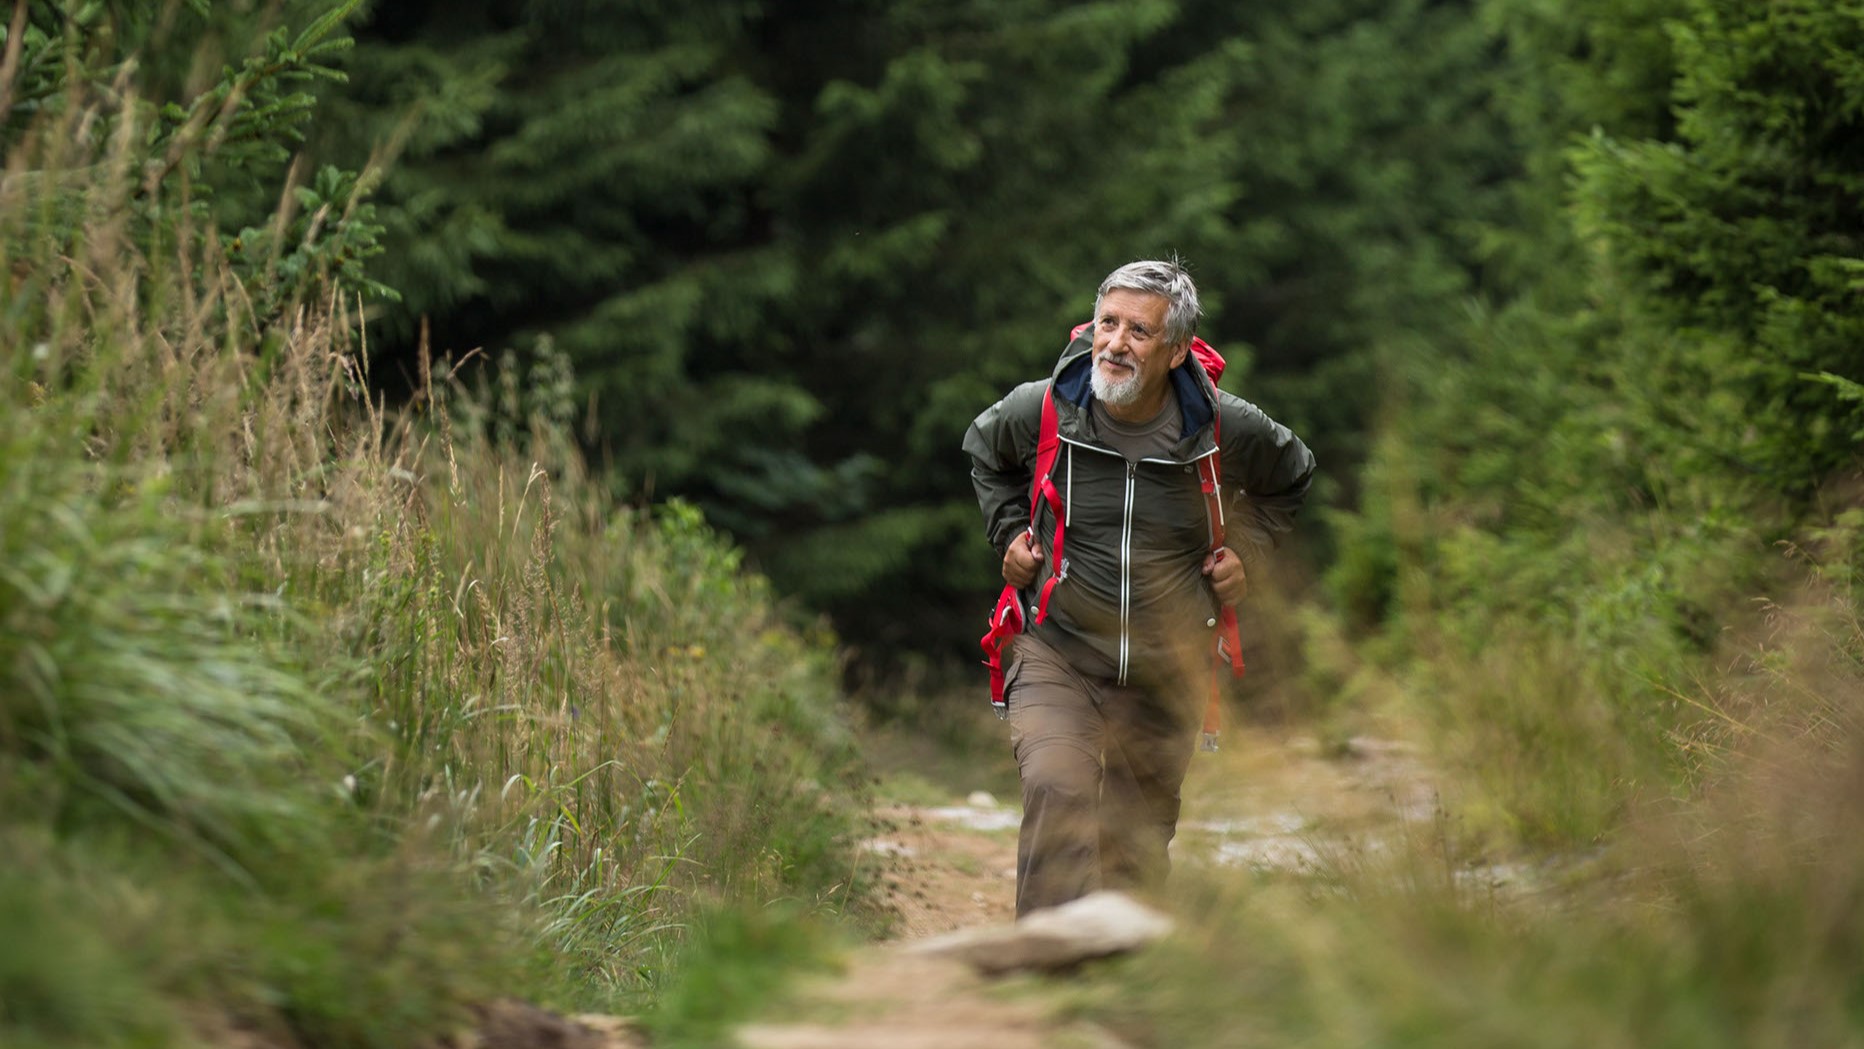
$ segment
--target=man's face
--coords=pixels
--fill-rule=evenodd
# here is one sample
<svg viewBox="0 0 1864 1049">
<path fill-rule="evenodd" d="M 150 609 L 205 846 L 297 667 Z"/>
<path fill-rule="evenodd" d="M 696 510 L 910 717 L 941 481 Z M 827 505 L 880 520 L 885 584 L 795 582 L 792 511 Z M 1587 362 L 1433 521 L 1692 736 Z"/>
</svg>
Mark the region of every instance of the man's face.
<svg viewBox="0 0 1864 1049">
<path fill-rule="evenodd" d="M 1188 344 L 1168 348 L 1164 334 L 1168 302 L 1164 296 L 1125 289 L 1112 289 L 1102 298 L 1095 322 L 1092 383 L 1096 397 L 1113 407 L 1148 405 L 1163 391 L 1170 370 L 1182 362 L 1189 350 Z"/>
</svg>

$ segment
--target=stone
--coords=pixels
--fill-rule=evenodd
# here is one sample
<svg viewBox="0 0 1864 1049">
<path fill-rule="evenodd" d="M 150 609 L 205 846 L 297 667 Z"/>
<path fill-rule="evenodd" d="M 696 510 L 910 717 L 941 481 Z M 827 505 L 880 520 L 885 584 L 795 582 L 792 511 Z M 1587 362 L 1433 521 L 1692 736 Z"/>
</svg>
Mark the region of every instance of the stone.
<svg viewBox="0 0 1864 1049">
<path fill-rule="evenodd" d="M 993 809 L 998 807 L 998 802 L 988 791 L 978 790 L 970 793 L 967 797 L 966 803 L 973 808 Z"/>
<path fill-rule="evenodd" d="M 1057 907 L 1037 910 L 1012 925 L 963 930 L 906 944 L 900 948 L 908 953 L 950 958 L 964 962 L 983 975 L 993 976 L 1018 971 L 1054 971 L 1068 969 L 1092 959 L 1133 951 L 1169 934 L 1175 923 L 1167 916 L 1119 892 L 1101 891 Z"/>
</svg>

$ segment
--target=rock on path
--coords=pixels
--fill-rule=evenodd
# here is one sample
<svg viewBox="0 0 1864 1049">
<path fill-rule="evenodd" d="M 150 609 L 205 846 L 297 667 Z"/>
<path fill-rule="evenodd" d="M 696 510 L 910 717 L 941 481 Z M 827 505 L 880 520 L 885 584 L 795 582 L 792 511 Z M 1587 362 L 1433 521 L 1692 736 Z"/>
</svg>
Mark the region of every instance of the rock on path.
<svg viewBox="0 0 1864 1049">
<path fill-rule="evenodd" d="M 968 929 L 905 944 L 901 949 L 910 954 L 951 958 L 964 962 L 986 976 L 1020 971 L 1052 972 L 1069 969 L 1086 961 L 1136 950 L 1169 934 L 1174 924 L 1169 917 L 1119 892 L 1101 891 L 1061 906 L 1037 911 L 1012 925 Z"/>
<path fill-rule="evenodd" d="M 1090 1049 L 1125 1049 L 1125 1044 L 1105 1030 L 1084 1023 L 1058 1020 L 1039 999 L 1002 997 L 985 993 L 989 978 L 1020 970 L 1054 971 L 1143 946 L 1169 933 L 1172 920 L 1119 893 L 1102 892 L 1008 925 L 969 929 L 941 936 L 857 952 L 841 975 L 808 988 L 802 996 L 805 1012 L 827 1013 L 834 1020 L 749 1024 L 737 1028 L 735 1041 L 746 1049 L 1043 1049 L 1065 1034 L 1069 1044 Z"/>
</svg>

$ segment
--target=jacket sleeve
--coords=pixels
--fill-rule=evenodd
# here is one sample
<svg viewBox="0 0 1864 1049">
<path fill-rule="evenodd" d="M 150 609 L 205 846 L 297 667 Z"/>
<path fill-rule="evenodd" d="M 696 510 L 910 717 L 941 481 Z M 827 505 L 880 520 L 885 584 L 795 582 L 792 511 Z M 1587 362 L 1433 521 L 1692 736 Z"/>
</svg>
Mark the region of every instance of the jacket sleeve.
<svg viewBox="0 0 1864 1049">
<path fill-rule="evenodd" d="M 970 424 L 963 441 L 963 449 L 971 459 L 971 476 L 990 543 L 1001 557 L 1016 533 L 1029 527 L 1030 490 L 1038 441 L 1042 398 L 1047 382 L 1041 381 L 1022 384 L 982 413 Z"/>
<path fill-rule="evenodd" d="M 1294 519 L 1306 499 L 1317 463 L 1312 453 L 1294 433 L 1246 401 L 1224 394 L 1222 398 L 1222 483 L 1232 493 L 1226 502 L 1228 515 L 1226 541 L 1249 565 L 1258 561 L 1278 544 L 1281 536 L 1292 530 Z"/>
</svg>

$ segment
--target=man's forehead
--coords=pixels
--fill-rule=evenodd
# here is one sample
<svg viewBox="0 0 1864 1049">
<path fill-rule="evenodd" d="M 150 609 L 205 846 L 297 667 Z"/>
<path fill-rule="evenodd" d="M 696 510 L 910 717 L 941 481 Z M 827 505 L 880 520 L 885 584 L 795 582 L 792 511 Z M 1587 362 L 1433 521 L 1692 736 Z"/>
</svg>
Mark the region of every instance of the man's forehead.
<svg viewBox="0 0 1864 1049">
<path fill-rule="evenodd" d="M 1102 299 L 1099 308 L 1099 313 L 1104 314 L 1119 312 L 1162 316 L 1170 304 L 1164 295 L 1132 289 L 1115 288 L 1109 290 Z"/>
</svg>

